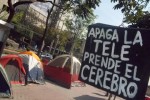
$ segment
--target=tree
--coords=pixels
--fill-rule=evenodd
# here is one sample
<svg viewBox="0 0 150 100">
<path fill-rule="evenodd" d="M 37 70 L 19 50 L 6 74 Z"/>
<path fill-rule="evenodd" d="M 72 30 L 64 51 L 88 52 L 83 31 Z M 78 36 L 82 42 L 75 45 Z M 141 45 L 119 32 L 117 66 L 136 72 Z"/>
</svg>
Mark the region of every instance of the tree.
<svg viewBox="0 0 150 100">
<path fill-rule="evenodd" d="M 24 1 L 20 1 L 13 4 L 12 5 L 12 0 L 8 0 L 8 5 L 7 10 L 9 14 L 7 21 L 9 23 L 10 23 L 15 13 L 15 8 L 20 5 L 25 4 L 29 4 L 35 2 L 50 2 L 52 5 L 52 7 L 49 13 L 51 14 L 53 10 L 53 8 L 54 6 L 59 7 L 59 8 L 64 10 L 68 10 L 68 11 L 72 9 L 72 10 L 74 13 L 75 14 L 83 18 L 87 18 L 91 13 L 92 15 L 91 10 L 92 8 L 96 8 L 100 2 L 100 0 L 79 0 L 81 1 L 77 0 L 63 0 L 62 3 L 64 5 L 59 5 L 55 4 L 55 0 L 54 1 L 38 0 Z M 48 14 L 47 20 L 46 23 L 46 27 L 44 31 L 43 37 L 42 38 L 42 42 L 41 42 L 42 44 L 44 40 L 47 32 L 48 19 L 50 15 Z M 40 50 L 38 51 L 38 55 L 39 54 L 41 50 L 42 45 L 41 43 Z"/>
<path fill-rule="evenodd" d="M 12 19 L 15 13 L 15 8 L 20 5 L 33 3 L 36 2 L 44 2 L 42 3 L 50 2 L 51 4 L 64 10 L 73 9 L 74 9 L 74 13 L 75 13 L 85 18 L 86 17 L 90 14 L 90 9 L 94 8 L 95 10 L 96 6 L 99 6 L 100 0 L 79 0 L 81 1 L 77 0 L 63 0 L 63 2 L 64 6 L 55 4 L 53 1 L 54 0 L 48 0 L 50 1 L 44 0 L 37 0 L 23 1 L 19 1 L 13 4 L 12 5 L 12 0 L 8 0 L 8 5 L 7 10 L 9 14 L 7 21 L 8 23 L 11 22 Z M 80 8 L 80 12 L 79 10 Z"/>
<path fill-rule="evenodd" d="M 23 11 L 19 11 L 17 12 L 16 12 L 12 20 L 12 22 L 15 26 L 15 30 L 21 34 L 18 35 L 22 35 L 26 37 L 29 41 L 28 41 L 30 44 L 34 35 L 39 34 L 39 36 L 42 32 L 43 34 L 44 27 L 41 26 L 37 27 L 36 24 L 37 21 L 35 17 L 37 17 L 33 15 L 35 15 L 35 12 L 31 11 L 29 14 L 32 16 L 29 18 L 27 19 L 29 20 L 25 19 L 25 12 Z"/>
<path fill-rule="evenodd" d="M 15 13 L 15 8 L 20 5 L 26 4 L 30 4 L 36 2 L 50 2 L 52 4 L 54 3 L 51 1 L 42 0 L 38 0 L 24 1 L 19 1 L 13 4 L 12 5 L 12 0 L 8 0 L 8 5 L 7 10 L 9 14 L 7 21 L 9 23 L 10 23 Z M 55 4 L 53 4 L 56 6 L 59 6 Z"/>
<path fill-rule="evenodd" d="M 50 28 L 52 29 L 48 29 L 48 34 L 46 34 L 46 38 L 45 41 L 47 45 L 50 45 L 52 41 L 54 41 L 55 40 L 57 35 L 59 35 L 59 49 L 61 50 L 65 50 L 65 48 L 64 48 L 67 40 L 68 40 L 70 32 L 65 30 L 60 30 L 56 28 Z"/>
<path fill-rule="evenodd" d="M 111 2 L 117 3 L 114 7 L 114 9 L 121 9 L 122 13 L 124 13 L 125 19 L 124 17 L 124 22 L 126 22 L 130 24 L 134 24 L 138 22 L 137 21 L 143 17 L 143 16 L 147 14 L 147 11 L 142 10 L 146 7 L 147 7 L 148 4 L 150 0 L 111 0 Z"/>
<path fill-rule="evenodd" d="M 141 28 L 150 29 L 150 13 L 147 13 L 147 14 L 140 18 L 139 18 L 135 24 L 129 25 L 129 27 L 137 28 Z"/>
<path fill-rule="evenodd" d="M 82 40 L 86 34 L 87 32 L 84 30 L 88 28 L 86 27 L 93 22 L 96 17 L 97 16 L 92 15 L 88 16 L 88 19 L 82 19 L 81 17 L 73 15 L 75 16 L 75 17 L 68 19 L 69 17 L 66 18 L 66 22 L 65 24 L 68 30 L 71 34 L 70 33 L 70 38 L 68 39 L 68 43 L 66 47 L 68 48 L 66 49 L 71 53 L 75 52 L 74 51 L 74 48 L 79 49 L 82 47 L 78 45 L 81 45 L 81 41 L 79 40 Z M 70 48 L 67 47 L 69 47 L 70 45 Z"/>
<path fill-rule="evenodd" d="M 56 1 L 57 0 L 54 0 L 53 4 L 52 5 L 51 9 L 48 9 L 47 12 L 48 14 L 46 20 L 46 26 L 44 30 L 44 34 L 43 34 L 41 42 L 40 47 L 38 51 L 38 55 L 40 56 L 40 54 L 44 46 L 44 42 L 48 29 L 49 20 L 50 16 L 51 15 L 55 5 L 54 5 Z"/>
<path fill-rule="evenodd" d="M 12 20 L 12 23 L 16 24 L 20 24 L 22 20 L 22 18 L 24 14 L 24 13 L 25 12 L 21 11 L 16 14 L 14 16 Z"/>
</svg>

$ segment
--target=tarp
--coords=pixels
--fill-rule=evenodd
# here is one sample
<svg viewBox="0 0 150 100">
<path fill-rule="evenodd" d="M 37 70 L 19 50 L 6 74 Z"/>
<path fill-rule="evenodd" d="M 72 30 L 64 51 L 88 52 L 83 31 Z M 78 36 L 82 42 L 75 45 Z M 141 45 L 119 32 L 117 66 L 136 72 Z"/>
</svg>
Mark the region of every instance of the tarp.
<svg viewBox="0 0 150 100">
<path fill-rule="evenodd" d="M 0 63 L 0 98 L 3 97 L 11 97 L 12 95 L 12 90 L 11 92 L 12 88 L 11 90 L 11 85 L 7 75 L 4 69 Z"/>
<path fill-rule="evenodd" d="M 81 64 L 79 60 L 77 58 L 70 55 L 61 55 L 59 56 L 58 56 L 46 65 L 44 67 L 44 72 L 46 77 L 55 81 L 59 83 L 68 88 L 72 87 L 71 86 L 71 83 L 77 81 L 78 81 L 78 76 Z"/>
<path fill-rule="evenodd" d="M 0 59 L 0 64 L 2 64 L 2 65 L 5 69 L 9 79 L 10 80 L 12 84 L 22 84 L 24 80 L 24 78 L 23 80 L 24 76 L 26 73 L 22 63 L 22 59 L 16 55 L 4 55 L 6 56 L 2 56 Z"/>
<path fill-rule="evenodd" d="M 34 57 L 28 54 L 19 54 L 18 56 L 22 58 L 24 64 L 28 65 L 23 67 L 27 67 L 28 66 L 29 75 L 28 76 L 28 81 L 39 83 L 41 84 L 44 83 L 44 79 L 43 68 L 42 70 L 43 67 L 41 62 Z"/>
</svg>

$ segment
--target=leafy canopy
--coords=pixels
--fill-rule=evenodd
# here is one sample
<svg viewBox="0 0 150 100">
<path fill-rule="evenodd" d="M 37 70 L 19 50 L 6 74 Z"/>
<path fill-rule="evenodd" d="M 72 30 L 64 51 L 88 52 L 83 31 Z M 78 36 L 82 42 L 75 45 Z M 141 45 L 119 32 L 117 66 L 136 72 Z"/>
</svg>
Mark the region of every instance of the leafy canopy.
<svg viewBox="0 0 150 100">
<path fill-rule="evenodd" d="M 150 0 L 111 0 L 111 2 L 117 3 L 114 7 L 114 9 L 121 9 L 122 13 L 124 13 L 125 19 L 124 17 L 124 22 L 131 23 L 129 24 L 133 24 L 137 23 L 137 21 L 143 17 L 143 16 L 147 14 L 147 11 L 144 11 L 144 8 L 146 8 Z"/>
<path fill-rule="evenodd" d="M 36 2 L 41 2 L 45 3 L 48 2 L 57 7 L 58 7 L 63 10 L 71 10 L 76 14 L 83 18 L 87 18 L 91 13 L 92 15 L 91 9 L 95 9 L 97 5 L 98 6 L 99 6 L 100 0 L 62 0 L 61 3 L 57 4 L 54 3 L 53 0 L 35 0 L 23 1 L 19 1 L 13 4 L 12 1 L 13 0 L 8 0 L 8 6 L 6 10 L 7 10 L 8 13 L 9 11 L 9 16 L 7 20 L 7 22 L 10 22 L 11 21 L 13 17 L 15 12 L 15 8 L 20 5 L 33 3 Z"/>
</svg>

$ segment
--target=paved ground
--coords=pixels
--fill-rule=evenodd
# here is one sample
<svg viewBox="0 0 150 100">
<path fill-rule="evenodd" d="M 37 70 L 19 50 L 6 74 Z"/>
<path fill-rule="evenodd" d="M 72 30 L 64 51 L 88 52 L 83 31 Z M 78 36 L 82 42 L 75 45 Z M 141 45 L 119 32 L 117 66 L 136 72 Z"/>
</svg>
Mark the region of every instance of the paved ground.
<svg viewBox="0 0 150 100">
<path fill-rule="evenodd" d="M 29 84 L 31 85 L 25 86 L 17 85 L 13 85 L 13 94 L 14 98 L 12 100 L 108 100 L 108 97 L 104 96 L 105 94 L 105 92 L 101 90 L 95 88 L 91 86 L 87 85 L 84 87 L 72 87 L 71 89 L 67 89 L 52 83 L 48 81 L 47 81 L 45 85 Z M 122 99 L 117 97 L 115 100 L 124 100 Z M 10 100 L 12 99 L 4 99 L 0 98 L 0 100 Z M 112 98 L 111 100 L 113 100 Z"/>
</svg>

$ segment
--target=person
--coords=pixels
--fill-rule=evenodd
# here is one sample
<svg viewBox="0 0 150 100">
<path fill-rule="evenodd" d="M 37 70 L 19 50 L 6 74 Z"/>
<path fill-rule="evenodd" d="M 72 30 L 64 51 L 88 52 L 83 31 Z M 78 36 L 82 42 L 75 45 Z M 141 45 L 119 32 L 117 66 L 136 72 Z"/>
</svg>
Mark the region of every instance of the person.
<svg viewBox="0 0 150 100">
<path fill-rule="evenodd" d="M 19 48 L 25 49 L 25 37 L 21 37 L 20 40 L 18 49 Z"/>
<path fill-rule="evenodd" d="M 37 46 L 37 44 L 35 44 L 34 49 L 35 53 L 36 52 L 38 51 Z"/>
<path fill-rule="evenodd" d="M 20 55 L 23 61 L 23 65 L 26 72 L 26 74 L 24 78 L 25 80 L 24 79 L 24 84 L 22 85 L 26 85 L 24 86 L 28 85 L 28 78 L 30 78 L 29 71 L 29 64 L 28 66 L 29 62 L 29 58 L 28 60 L 29 56 L 28 58 L 29 55 L 23 55 L 19 54 L 19 57 Z M 28 51 L 29 51 L 29 48 L 25 49 Z"/>
<path fill-rule="evenodd" d="M 25 69 L 26 73 L 25 77 L 25 81 L 24 85 L 28 85 L 28 78 L 29 72 L 29 68 L 28 64 L 23 63 L 23 65 Z"/>
</svg>

